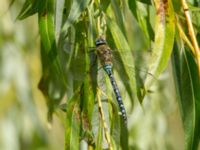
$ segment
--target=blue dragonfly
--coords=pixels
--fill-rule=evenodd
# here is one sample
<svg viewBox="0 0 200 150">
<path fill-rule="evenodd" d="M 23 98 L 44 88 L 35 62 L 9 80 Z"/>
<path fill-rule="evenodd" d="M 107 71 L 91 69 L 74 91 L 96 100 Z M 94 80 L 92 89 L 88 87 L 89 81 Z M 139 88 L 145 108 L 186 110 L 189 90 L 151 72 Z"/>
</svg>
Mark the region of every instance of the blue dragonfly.
<svg viewBox="0 0 200 150">
<path fill-rule="evenodd" d="M 108 46 L 107 42 L 104 38 L 100 37 L 96 40 L 95 46 L 96 44 L 95 53 L 96 53 L 102 67 L 105 71 L 109 78 L 117 101 L 123 119 L 126 124 L 127 120 L 127 117 L 125 108 L 123 102 L 122 97 L 115 78 L 114 79 L 113 71 L 113 67 L 114 65 L 114 69 L 118 70 L 117 72 L 121 75 L 123 82 L 124 83 L 128 85 L 130 93 L 133 93 L 130 87 L 132 85 L 129 85 L 130 83 L 126 83 L 127 81 L 130 82 L 129 77 L 125 72 L 129 72 L 129 75 L 132 75 L 132 78 L 134 78 L 137 72 L 141 74 L 142 74 L 142 78 L 145 78 L 146 75 L 149 75 L 146 69 L 138 69 L 138 68 L 134 66 L 134 68 L 130 63 L 129 65 L 125 64 L 127 66 L 123 67 L 123 58 L 120 57 L 119 52 L 118 50 L 113 50 Z M 78 50 L 74 54 L 75 58 L 73 62 L 71 62 L 71 68 L 73 71 L 73 79 L 81 81 L 84 80 L 84 72 L 85 72 L 89 73 L 87 71 L 83 71 L 85 66 L 86 66 L 85 61 L 85 57 L 86 53 L 81 50 L 80 49 L 81 45 Z M 125 50 L 124 51 L 124 55 L 133 55 L 131 54 Z M 93 62 L 96 62 L 96 57 L 92 62 L 92 66 L 93 68 Z M 96 69 L 91 68 L 90 70 L 94 70 Z M 90 53 L 95 51 L 91 50 Z M 66 52 L 70 54 L 70 51 Z M 127 68 L 129 69 L 127 70 L 123 68 Z M 83 69 L 83 70 L 76 70 L 78 69 Z M 133 81 L 131 84 L 134 84 Z M 141 88 L 142 86 L 142 82 L 141 84 Z M 139 80 L 142 81 L 142 80 L 143 79 Z"/>
<path fill-rule="evenodd" d="M 98 38 L 96 41 L 96 44 L 97 54 L 100 60 L 100 62 L 103 67 L 103 68 L 109 77 L 110 79 L 110 81 L 114 91 L 118 104 L 119 107 L 122 115 L 122 117 L 125 123 L 127 123 L 127 117 L 125 108 L 123 103 L 121 94 L 117 85 L 115 78 L 114 79 L 112 68 L 113 70 L 112 55 L 112 51 L 109 46 L 108 46 L 106 41 L 102 38 Z"/>
</svg>

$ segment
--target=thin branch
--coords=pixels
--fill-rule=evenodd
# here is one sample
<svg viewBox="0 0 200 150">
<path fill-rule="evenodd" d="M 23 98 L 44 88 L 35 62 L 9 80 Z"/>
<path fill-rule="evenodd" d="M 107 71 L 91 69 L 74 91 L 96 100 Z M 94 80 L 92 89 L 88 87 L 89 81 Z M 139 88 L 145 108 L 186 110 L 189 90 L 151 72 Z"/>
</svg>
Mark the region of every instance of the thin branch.
<svg viewBox="0 0 200 150">
<path fill-rule="evenodd" d="M 189 39 L 188 38 L 185 34 L 179 22 L 177 20 L 176 23 L 180 36 L 181 37 L 184 42 L 185 40 L 185 42 L 189 47 L 192 51 L 192 52 L 195 56 L 195 51 L 193 46 Z"/>
<path fill-rule="evenodd" d="M 105 135 L 108 145 L 110 150 L 114 150 L 113 149 L 111 142 L 110 133 L 109 135 L 107 124 L 105 118 L 105 116 L 103 110 L 101 100 L 101 96 L 100 98 L 101 94 L 101 92 L 98 88 L 97 91 L 97 98 L 99 110 L 100 114 L 103 124 Z"/>
<path fill-rule="evenodd" d="M 194 49 L 197 62 L 199 74 L 200 77 L 200 52 L 198 44 L 194 31 L 191 19 L 189 12 L 188 6 L 185 0 L 181 0 L 182 6 L 184 10 L 184 15 L 185 13 L 186 20 L 188 27 L 189 33 Z"/>
</svg>

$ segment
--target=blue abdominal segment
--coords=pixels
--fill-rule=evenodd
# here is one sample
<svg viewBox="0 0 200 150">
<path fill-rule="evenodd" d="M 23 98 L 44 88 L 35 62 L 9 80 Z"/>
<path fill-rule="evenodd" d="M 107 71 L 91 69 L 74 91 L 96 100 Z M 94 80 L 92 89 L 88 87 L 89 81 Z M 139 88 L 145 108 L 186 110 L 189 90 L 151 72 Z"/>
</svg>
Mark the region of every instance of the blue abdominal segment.
<svg viewBox="0 0 200 150">
<path fill-rule="evenodd" d="M 105 64 L 103 67 L 106 72 L 108 75 L 110 79 L 110 81 L 112 85 L 117 101 L 121 112 L 122 113 L 122 117 L 125 123 L 127 123 L 127 119 L 126 112 L 122 99 L 120 92 L 115 79 L 113 75 L 112 69 L 112 65 L 110 64 Z"/>
</svg>

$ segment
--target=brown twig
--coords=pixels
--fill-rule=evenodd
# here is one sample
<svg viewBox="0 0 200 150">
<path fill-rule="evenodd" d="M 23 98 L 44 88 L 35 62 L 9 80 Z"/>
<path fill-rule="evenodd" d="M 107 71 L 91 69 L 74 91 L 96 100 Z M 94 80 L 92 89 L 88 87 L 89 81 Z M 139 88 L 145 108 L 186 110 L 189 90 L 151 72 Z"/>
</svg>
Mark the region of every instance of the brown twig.
<svg viewBox="0 0 200 150">
<path fill-rule="evenodd" d="M 191 19 L 189 12 L 188 6 L 185 0 L 181 0 L 182 5 L 186 19 L 186 20 L 188 27 L 189 34 L 194 48 L 196 58 L 198 67 L 199 76 L 200 78 L 200 52 L 196 37 L 194 31 Z"/>
<path fill-rule="evenodd" d="M 185 40 L 185 42 L 189 47 L 192 51 L 192 52 L 195 56 L 195 51 L 193 46 L 191 42 L 186 35 L 183 30 L 179 22 L 177 20 L 176 23 L 180 36 L 183 40 L 184 42 Z"/>
<path fill-rule="evenodd" d="M 101 92 L 100 89 L 97 89 L 97 98 L 99 110 L 100 114 L 103 124 L 105 135 L 108 145 L 110 150 L 114 150 L 113 149 L 111 142 L 110 133 L 109 135 L 107 124 L 105 119 L 105 115 L 104 114 L 102 105 L 101 101 L 101 97 L 99 96 L 101 96 Z"/>
</svg>

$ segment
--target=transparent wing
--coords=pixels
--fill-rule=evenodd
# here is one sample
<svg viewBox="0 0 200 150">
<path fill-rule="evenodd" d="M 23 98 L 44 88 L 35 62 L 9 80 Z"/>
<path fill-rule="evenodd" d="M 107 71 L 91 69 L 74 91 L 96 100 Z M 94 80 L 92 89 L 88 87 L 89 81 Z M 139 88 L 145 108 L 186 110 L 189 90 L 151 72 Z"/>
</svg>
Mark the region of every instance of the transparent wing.
<svg viewBox="0 0 200 150">
<path fill-rule="evenodd" d="M 152 52 L 148 51 L 139 51 L 120 49 L 114 49 L 116 50 L 112 50 L 113 58 L 112 58 L 115 71 L 123 73 L 122 78 L 126 79 L 126 73 L 125 68 L 128 68 L 129 72 L 134 76 L 139 75 L 139 77 L 143 80 L 145 80 L 146 76 L 154 76 L 149 73 L 148 72 L 148 59 Z M 85 75 L 89 72 L 88 71 L 93 69 L 96 67 L 98 58 L 97 58 L 95 50 L 95 47 L 90 47 L 86 50 L 84 50 L 84 48 L 79 45 L 80 46 L 70 46 L 74 44 L 68 43 L 64 46 L 66 47 L 65 53 L 68 55 L 68 60 L 66 66 L 67 66 L 69 70 L 68 71 L 72 72 L 74 81 L 75 80 L 83 80 Z M 89 58 L 90 68 L 91 69 L 86 70 L 86 59 Z M 128 58 L 126 57 L 128 56 L 129 60 L 124 58 Z M 99 69 L 102 67 L 100 66 L 97 68 Z M 129 59 L 130 59 L 133 59 L 131 61 Z"/>
<path fill-rule="evenodd" d="M 145 80 L 146 76 L 150 76 L 149 75 L 153 77 L 153 75 L 149 73 L 148 72 L 148 60 L 151 54 L 151 52 L 149 51 L 134 51 L 120 50 L 122 51 L 117 50 L 113 50 L 113 62 L 114 68 L 116 68 L 118 72 L 121 70 L 123 70 L 123 67 L 128 68 L 129 72 L 132 72 L 132 75 L 134 75 L 138 74 L 141 78 L 141 79 Z M 125 56 L 129 56 L 128 57 L 133 60 L 131 61 L 128 59 L 122 59 L 124 58 L 128 58 Z"/>
<path fill-rule="evenodd" d="M 118 50 L 113 50 L 113 64 L 114 76 L 117 75 L 116 80 L 117 84 L 123 83 L 123 86 L 125 90 L 131 98 L 131 102 L 133 102 L 136 97 L 140 99 L 142 101 L 144 95 L 143 90 L 145 93 L 145 90 L 143 84 L 147 76 L 152 76 L 150 77 L 155 78 L 147 71 L 148 65 L 148 59 L 151 54 L 150 52 L 140 51 L 136 51 L 124 49 L 116 49 Z M 86 49 L 85 45 L 81 45 L 81 43 L 77 44 L 75 42 L 71 43 L 66 43 L 65 48 L 66 46 L 66 50 L 63 52 L 65 52 L 67 56 L 66 71 L 67 77 L 69 82 L 72 82 L 79 85 L 83 82 L 87 74 L 93 75 L 92 78 L 93 81 L 96 80 L 95 85 L 97 85 L 96 83 L 100 83 L 97 81 L 98 77 L 97 76 L 100 72 L 100 68 L 103 68 L 99 64 L 97 60 L 96 52 L 94 47 L 89 47 L 89 45 Z M 88 68 L 88 63 L 90 64 Z M 103 79 L 105 79 L 106 75 L 105 76 Z M 71 85 L 68 87 L 72 87 Z M 110 45 L 114 45 L 114 42 L 113 44 Z M 105 74 L 104 71 L 103 74 Z"/>
<path fill-rule="evenodd" d="M 112 50 L 112 55 L 113 69 L 123 74 L 122 76 L 126 77 L 126 72 L 128 72 L 124 70 L 126 70 L 134 76 L 137 74 L 139 75 L 141 79 L 145 80 L 146 76 L 152 76 L 153 79 L 154 77 L 152 74 L 148 73 L 148 60 L 151 55 L 151 52 L 149 51 L 131 51 L 127 50 L 123 49 L 125 50 Z"/>
<path fill-rule="evenodd" d="M 113 50 L 113 68 L 115 71 L 119 76 L 121 81 L 124 85 L 129 95 L 133 99 L 134 99 L 136 95 L 137 97 L 141 102 L 143 100 L 144 96 L 147 91 L 144 88 L 144 84 L 143 84 L 147 76 L 154 78 L 154 77 L 152 74 L 148 73 L 148 60 L 151 54 L 150 52 L 138 51 L 117 50 Z"/>
</svg>

